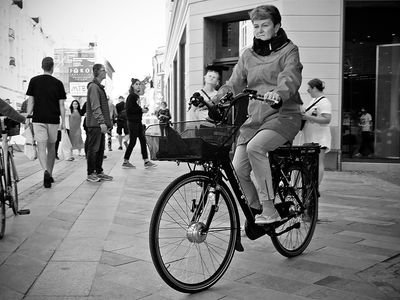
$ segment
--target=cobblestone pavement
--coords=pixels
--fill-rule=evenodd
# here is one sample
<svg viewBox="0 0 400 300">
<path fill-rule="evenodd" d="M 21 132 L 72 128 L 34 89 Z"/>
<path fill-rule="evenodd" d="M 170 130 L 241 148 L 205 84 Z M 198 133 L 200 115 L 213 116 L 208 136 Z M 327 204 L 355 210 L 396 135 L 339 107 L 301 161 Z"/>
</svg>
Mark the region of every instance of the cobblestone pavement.
<svg viewBox="0 0 400 300">
<path fill-rule="evenodd" d="M 254 241 L 243 239 L 244 253 L 236 252 L 228 271 L 218 283 L 207 291 L 194 295 L 182 294 L 173 290 L 162 281 L 152 264 L 148 247 L 148 228 L 152 210 L 161 191 L 178 175 L 187 172 L 187 166 L 161 161 L 157 169 L 145 170 L 139 152 L 135 149 L 132 162 L 137 165 L 137 169 L 121 169 L 123 151 L 108 152 L 104 165 L 106 172 L 114 176 L 114 181 L 94 184 L 85 180 L 86 161 L 79 157 L 73 162 L 57 161 L 54 175 L 55 183 L 51 189 L 43 189 L 41 173 L 38 162 L 27 161 L 21 153 L 16 153 L 18 169 L 22 179 L 19 185 L 21 206 L 31 209 L 31 215 L 14 217 L 8 211 L 6 235 L 0 242 L 0 299 L 215 299 L 394 299 L 400 299 L 400 213 L 400 186 L 372 173 L 344 172 L 327 171 L 321 188 L 320 209 L 320 219 L 313 239 L 307 250 L 299 257 L 288 259 L 277 253 L 267 236 Z"/>
</svg>

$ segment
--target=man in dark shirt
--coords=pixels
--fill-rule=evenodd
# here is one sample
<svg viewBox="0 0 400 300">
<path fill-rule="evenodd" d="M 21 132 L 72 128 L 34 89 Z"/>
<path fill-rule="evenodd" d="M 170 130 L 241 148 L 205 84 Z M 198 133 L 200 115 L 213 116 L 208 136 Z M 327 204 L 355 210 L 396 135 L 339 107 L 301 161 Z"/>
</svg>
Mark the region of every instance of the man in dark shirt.
<svg viewBox="0 0 400 300">
<path fill-rule="evenodd" d="M 127 121 L 126 114 L 124 97 L 123 96 L 119 96 L 118 101 L 119 99 L 119 103 L 115 106 L 117 113 L 117 132 L 118 136 L 119 148 L 117 149 L 121 150 L 123 149 L 122 144 L 123 139 L 124 139 L 124 144 L 126 148 L 128 146 L 129 134 L 127 125 Z M 123 137 L 122 134 L 126 135 Z"/>
<path fill-rule="evenodd" d="M 54 181 L 52 175 L 56 155 L 55 150 L 55 143 L 57 139 L 57 135 L 61 116 L 61 129 L 64 129 L 65 111 L 64 103 L 66 96 L 63 84 L 61 81 L 52 76 L 54 68 L 54 60 L 50 57 L 45 57 L 42 61 L 42 67 L 44 74 L 33 77 L 30 81 L 27 92 L 28 98 L 28 105 L 27 109 L 28 117 L 32 118 L 34 137 L 37 142 L 38 148 L 38 157 L 44 173 L 44 187 L 49 189 Z"/>
<path fill-rule="evenodd" d="M 95 64 L 93 67 L 93 74 L 94 78 L 88 85 L 86 108 L 86 115 L 87 137 L 85 143 L 85 147 L 87 150 L 87 181 L 92 182 L 98 182 L 101 180 L 106 180 L 110 181 L 114 177 L 104 174 L 102 166 L 104 157 L 105 143 L 105 133 L 113 128 L 110 115 L 107 97 L 103 85 L 101 85 L 102 80 L 106 78 L 106 72 L 105 67 L 101 64 Z"/>
</svg>

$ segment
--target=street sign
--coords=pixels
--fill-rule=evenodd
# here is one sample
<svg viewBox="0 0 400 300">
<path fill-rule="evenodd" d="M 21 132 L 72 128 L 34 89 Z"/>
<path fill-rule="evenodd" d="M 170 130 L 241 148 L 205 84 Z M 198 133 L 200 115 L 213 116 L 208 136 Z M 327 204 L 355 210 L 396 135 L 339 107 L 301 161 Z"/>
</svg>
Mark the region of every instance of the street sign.
<svg viewBox="0 0 400 300">
<path fill-rule="evenodd" d="M 91 81 L 93 76 L 92 73 L 92 67 L 88 66 L 79 66 L 75 67 L 69 67 L 69 82 L 86 82 L 86 83 Z"/>
<path fill-rule="evenodd" d="M 87 86 L 88 82 L 70 82 L 69 84 L 71 97 L 72 96 L 87 96 Z"/>
</svg>

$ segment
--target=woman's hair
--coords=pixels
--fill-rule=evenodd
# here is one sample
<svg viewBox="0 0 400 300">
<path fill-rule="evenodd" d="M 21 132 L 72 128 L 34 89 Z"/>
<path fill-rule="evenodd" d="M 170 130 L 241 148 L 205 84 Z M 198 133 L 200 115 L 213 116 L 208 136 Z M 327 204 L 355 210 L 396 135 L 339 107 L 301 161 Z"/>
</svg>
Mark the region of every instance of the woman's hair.
<svg viewBox="0 0 400 300">
<path fill-rule="evenodd" d="M 73 107 L 73 103 L 76 102 L 78 105 L 77 110 L 81 116 L 81 109 L 80 104 L 78 100 L 73 100 L 70 105 L 70 110 L 72 114 L 74 109 Z"/>
<path fill-rule="evenodd" d="M 311 80 L 308 83 L 308 84 L 311 88 L 315 88 L 314 87 L 318 89 L 318 90 L 322 92 L 325 88 L 325 83 L 319 79 L 317 78 L 315 78 Z"/>
<path fill-rule="evenodd" d="M 131 84 L 129 90 L 129 94 L 135 93 L 134 92 L 133 86 L 138 80 L 140 83 L 140 80 L 135 78 L 132 78 L 131 80 Z"/>
<path fill-rule="evenodd" d="M 165 105 L 167 108 L 167 102 L 163 101 L 162 100 L 161 105 Z"/>
<path fill-rule="evenodd" d="M 271 19 L 274 25 L 281 24 L 281 16 L 279 11 L 278 8 L 272 5 L 263 5 L 255 8 L 251 11 L 250 10 L 249 14 L 251 21 L 260 20 Z"/>
</svg>

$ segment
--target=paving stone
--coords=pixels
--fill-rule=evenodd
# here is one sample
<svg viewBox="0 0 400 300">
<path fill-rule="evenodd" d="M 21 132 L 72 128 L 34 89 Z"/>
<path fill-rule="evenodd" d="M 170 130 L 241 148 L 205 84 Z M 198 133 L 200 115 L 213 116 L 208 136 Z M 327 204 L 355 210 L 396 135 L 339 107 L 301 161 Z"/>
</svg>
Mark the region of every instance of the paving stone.
<svg viewBox="0 0 400 300">
<path fill-rule="evenodd" d="M 387 259 L 400 253 L 399 247 L 400 217 L 396 208 L 400 207 L 399 188 L 381 181 L 378 187 L 374 177 L 346 172 L 327 172 L 321 187 L 320 218 L 311 244 L 301 256 L 290 259 L 284 258 L 276 250 L 267 236 L 254 241 L 241 239 L 246 251 L 242 253 L 236 252 L 232 262 L 225 275 L 211 288 L 201 293 L 189 296 L 175 291 L 164 282 L 157 273 L 151 260 L 148 247 L 149 224 L 154 206 L 160 194 L 171 181 L 188 170 L 184 164 L 177 166 L 172 162 L 159 162 L 159 168 L 152 170 L 144 170 L 139 147 L 135 148 L 131 160 L 139 167 L 135 170 L 121 169 L 122 152 L 110 152 L 104 163 L 105 172 L 114 176 L 114 181 L 92 184 L 86 181 L 86 165 L 83 160 L 73 164 L 66 162 L 57 163 L 55 171 L 56 184 L 49 190 L 42 188 L 42 171 L 35 171 L 21 181 L 21 202 L 32 210 L 32 215 L 7 219 L 7 237 L 0 242 L 0 296 L 5 288 L 8 293 L 26 294 L 24 299 L 169 299 L 290 299 L 363 299 L 378 298 L 382 295 L 396 299 L 399 279 L 398 271 L 400 267 Z M 2 276 L 7 278 L 7 286 L 3 285 Z"/>
<path fill-rule="evenodd" d="M 90 292 L 90 296 L 94 296 L 101 297 L 100 299 L 124 299 L 129 300 L 138 299 L 142 299 L 147 296 L 151 295 L 151 293 L 143 291 L 137 289 L 131 284 L 124 284 L 117 282 L 114 280 L 109 280 L 104 276 L 95 279 Z"/>
<path fill-rule="evenodd" d="M 290 280 L 285 278 L 269 275 L 265 275 L 257 273 L 242 278 L 236 281 L 239 282 L 274 290 L 292 294 L 304 287 L 305 283 L 298 281 Z"/>
<path fill-rule="evenodd" d="M 368 297 L 375 299 L 385 299 L 386 296 L 370 284 L 363 282 L 353 280 L 345 279 L 334 276 L 329 276 L 319 281 L 314 284 L 328 287 L 346 292 L 349 292 Z"/>
<path fill-rule="evenodd" d="M 118 266 L 136 261 L 140 259 L 138 259 L 123 255 L 116 253 L 105 251 L 103 251 L 100 261 L 100 263 L 105 264 L 112 266 Z"/>
<path fill-rule="evenodd" d="M 28 295 L 49 296 L 88 296 L 90 292 L 91 286 L 96 272 L 97 262 L 50 262 L 39 278 L 33 286 Z"/>
<path fill-rule="evenodd" d="M 2 283 L 0 283 L 0 300 L 18 300 L 23 299 L 24 295 L 23 293 L 19 293 L 7 287 L 2 285 Z"/>
</svg>

